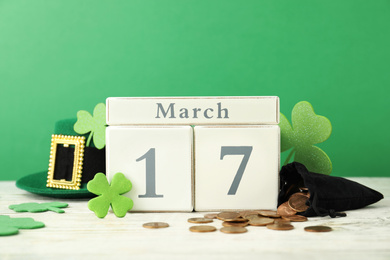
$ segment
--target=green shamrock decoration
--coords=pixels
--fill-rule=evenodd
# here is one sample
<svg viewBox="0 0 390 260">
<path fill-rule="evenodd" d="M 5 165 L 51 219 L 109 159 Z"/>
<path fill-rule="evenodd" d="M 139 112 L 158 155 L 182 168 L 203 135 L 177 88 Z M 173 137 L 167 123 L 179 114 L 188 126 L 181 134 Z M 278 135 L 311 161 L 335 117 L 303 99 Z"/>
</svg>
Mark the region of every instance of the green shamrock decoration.
<svg viewBox="0 0 390 260">
<path fill-rule="evenodd" d="M 332 127 L 330 121 L 326 117 L 315 114 L 312 105 L 306 101 L 301 101 L 294 106 L 291 119 L 292 125 L 282 113 L 281 116 L 279 125 L 281 130 L 281 153 L 292 148 L 284 164 L 285 166 L 290 160 L 294 154 L 294 161 L 302 163 L 307 167 L 309 171 L 329 175 L 332 171 L 332 164 L 330 159 L 326 153 L 318 147 L 313 145 L 326 141 L 332 133 Z"/>
<path fill-rule="evenodd" d="M 45 226 L 43 222 L 38 222 L 31 218 L 10 218 L 9 216 L 1 215 L 0 216 L 0 236 L 5 236 L 17 234 L 19 231 L 19 229 L 30 229 L 41 228 Z"/>
<path fill-rule="evenodd" d="M 68 206 L 68 204 L 59 202 L 51 202 L 49 203 L 25 203 L 14 205 L 10 205 L 9 208 L 17 212 L 26 212 L 35 213 L 39 212 L 52 211 L 58 213 L 64 213 L 65 211 L 59 208 L 64 208 Z"/>
<path fill-rule="evenodd" d="M 100 196 L 92 199 L 88 202 L 88 208 L 95 213 L 96 216 L 100 218 L 104 218 L 107 214 L 110 206 L 110 204 L 114 213 L 117 217 L 124 217 L 129 210 L 133 207 L 133 202 L 131 199 L 121 195 L 126 193 L 130 191 L 132 187 L 131 181 L 127 179 L 122 173 L 117 173 L 114 175 L 110 186 L 106 177 L 103 173 L 97 173 L 93 179 L 87 183 L 87 189 L 92 193 Z"/>
<path fill-rule="evenodd" d="M 101 149 L 105 147 L 105 139 L 106 117 L 106 107 L 104 103 L 100 103 L 95 106 L 93 113 L 93 117 L 88 111 L 82 110 L 78 111 L 77 116 L 77 121 L 74 126 L 74 131 L 79 134 L 85 134 L 90 132 L 89 136 L 87 140 L 86 146 L 89 146 L 93 135 L 93 141 L 96 148 Z"/>
</svg>

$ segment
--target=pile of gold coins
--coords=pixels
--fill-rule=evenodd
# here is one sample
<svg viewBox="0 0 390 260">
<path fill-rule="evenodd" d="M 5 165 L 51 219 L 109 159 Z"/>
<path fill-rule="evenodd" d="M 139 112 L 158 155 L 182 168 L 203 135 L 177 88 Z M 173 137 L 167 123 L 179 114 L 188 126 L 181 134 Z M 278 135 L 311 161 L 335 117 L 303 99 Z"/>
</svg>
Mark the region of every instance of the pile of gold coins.
<svg viewBox="0 0 390 260">
<path fill-rule="evenodd" d="M 232 212 L 224 212 L 212 214 L 207 214 L 202 218 L 194 218 L 188 219 L 188 222 L 200 224 L 201 223 L 212 223 L 214 218 L 222 221 L 222 228 L 219 230 L 224 233 L 244 233 L 248 231 L 247 226 L 265 226 L 270 229 L 277 230 L 290 230 L 294 228 L 291 224 L 291 221 L 305 221 L 308 219 L 302 216 L 302 218 L 290 220 L 286 218 L 289 216 L 282 216 L 277 213 L 277 211 L 265 210 L 258 210 L 252 211 L 248 211 Z M 190 227 L 190 231 L 195 232 L 209 232 L 216 231 L 216 227 L 205 225 L 199 225 Z"/>
<path fill-rule="evenodd" d="M 301 191 L 293 194 L 289 197 L 288 201 L 285 202 L 280 205 L 277 210 L 277 213 L 282 216 L 292 216 L 296 215 L 296 213 L 305 211 L 310 207 L 306 205 L 306 202 L 310 199 L 310 194 L 307 189 L 304 188 L 300 188 Z"/>
<path fill-rule="evenodd" d="M 288 200 L 280 205 L 276 211 L 268 210 L 251 210 L 236 212 L 229 212 L 211 213 L 204 215 L 204 217 L 187 219 L 189 223 L 202 224 L 189 227 L 190 232 L 213 232 L 217 230 L 217 228 L 213 226 L 203 224 L 212 223 L 216 219 L 223 221 L 222 224 L 221 232 L 233 234 L 236 233 L 244 233 L 248 231 L 247 226 L 264 226 L 269 229 L 274 230 L 290 230 L 295 228 L 290 222 L 304 222 L 308 220 L 306 217 L 296 214 L 305 211 L 310 207 L 305 204 L 310 197 L 310 194 L 306 188 L 299 188 L 300 191 L 291 195 Z M 309 232 L 327 232 L 332 231 L 332 228 L 325 226 L 308 226 L 303 229 Z M 149 223 L 145 223 L 142 227 L 149 228 L 164 228 L 170 226 L 166 223 L 162 222 L 153 222 Z"/>
</svg>

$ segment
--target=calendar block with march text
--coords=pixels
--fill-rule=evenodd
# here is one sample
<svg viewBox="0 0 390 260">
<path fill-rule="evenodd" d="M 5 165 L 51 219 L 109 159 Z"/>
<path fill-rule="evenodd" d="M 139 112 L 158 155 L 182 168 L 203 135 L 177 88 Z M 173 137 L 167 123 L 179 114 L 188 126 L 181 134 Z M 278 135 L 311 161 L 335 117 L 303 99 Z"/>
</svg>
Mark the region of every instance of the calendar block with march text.
<svg viewBox="0 0 390 260">
<path fill-rule="evenodd" d="M 252 125 L 265 124 L 279 124 L 279 98 L 275 96 L 263 96 L 239 97 L 234 97 L 113 97 L 107 98 L 107 114 L 106 116 L 108 125 L 217 125 L 248 124 Z"/>
<path fill-rule="evenodd" d="M 276 209 L 279 184 L 278 174 L 279 168 L 280 142 L 280 130 L 278 125 L 266 126 L 194 126 L 195 152 L 195 211 L 202 211 L 260 209 Z"/>
<path fill-rule="evenodd" d="M 193 172 L 192 167 L 193 157 L 192 153 L 193 149 L 193 130 L 191 126 L 109 126 L 106 130 L 106 171 L 107 177 L 110 181 L 115 173 L 121 172 L 132 182 L 133 186 L 132 190 L 125 195 L 132 199 L 134 203 L 132 211 L 193 211 Z"/>
</svg>

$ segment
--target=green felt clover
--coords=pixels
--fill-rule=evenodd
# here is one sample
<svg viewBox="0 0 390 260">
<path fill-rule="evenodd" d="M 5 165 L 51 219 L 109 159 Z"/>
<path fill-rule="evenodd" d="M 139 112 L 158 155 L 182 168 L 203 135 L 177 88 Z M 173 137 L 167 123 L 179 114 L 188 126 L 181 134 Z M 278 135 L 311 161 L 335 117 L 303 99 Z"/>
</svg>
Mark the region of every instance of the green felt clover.
<svg viewBox="0 0 390 260">
<path fill-rule="evenodd" d="M 41 228 L 45 226 L 43 222 L 38 222 L 31 218 L 10 218 L 9 216 L 1 215 L 0 216 L 0 236 L 5 236 L 17 234 L 19 231 L 19 229 L 30 229 Z"/>
<path fill-rule="evenodd" d="M 284 164 L 285 166 L 290 160 L 294 154 L 294 160 L 303 164 L 307 167 L 309 171 L 329 175 L 332 171 L 332 164 L 330 159 L 326 153 L 318 147 L 313 145 L 326 141 L 332 133 L 332 126 L 330 122 L 326 117 L 315 114 L 312 106 L 308 101 L 303 101 L 296 104 L 292 110 L 291 125 L 286 117 L 282 113 L 281 116 L 279 125 L 281 130 L 281 153 L 290 149 L 291 150 Z"/>
<path fill-rule="evenodd" d="M 106 107 L 104 103 L 100 103 L 95 106 L 93 113 L 93 117 L 89 112 L 82 110 L 78 111 L 77 116 L 77 121 L 74 126 L 75 132 L 79 134 L 85 134 L 90 132 L 86 145 L 89 146 L 92 137 L 93 135 L 93 141 L 96 148 L 101 149 L 105 147 L 105 139 L 106 117 Z"/>
<path fill-rule="evenodd" d="M 133 207 L 133 201 L 129 198 L 121 195 L 130 191 L 132 187 L 131 181 L 127 179 L 122 173 L 117 173 L 114 175 L 110 186 L 106 177 L 103 173 L 97 173 L 93 179 L 87 183 L 87 189 L 92 193 L 100 196 L 92 199 L 88 202 L 88 208 L 95 213 L 97 217 L 104 218 L 107 214 L 110 206 L 110 204 L 114 213 L 117 217 L 124 217 L 129 210 Z"/>
<path fill-rule="evenodd" d="M 65 211 L 59 208 L 64 208 L 68 206 L 68 204 L 59 202 L 51 202 L 49 203 L 25 203 L 14 205 L 10 205 L 9 208 L 17 212 L 28 212 L 35 213 L 39 212 L 52 211 L 58 213 L 64 213 Z"/>
</svg>

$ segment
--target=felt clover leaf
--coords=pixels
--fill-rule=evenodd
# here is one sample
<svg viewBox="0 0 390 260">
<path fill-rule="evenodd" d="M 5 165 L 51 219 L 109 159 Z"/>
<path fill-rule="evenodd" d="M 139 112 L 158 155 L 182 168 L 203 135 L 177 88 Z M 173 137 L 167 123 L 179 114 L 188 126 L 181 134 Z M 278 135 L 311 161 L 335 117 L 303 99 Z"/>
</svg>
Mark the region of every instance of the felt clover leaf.
<svg viewBox="0 0 390 260">
<path fill-rule="evenodd" d="M 45 226 L 43 222 L 38 222 L 31 218 L 10 218 L 9 216 L 1 215 L 0 216 L 0 236 L 5 236 L 17 234 L 19 231 L 19 229 L 30 229 L 41 228 Z"/>
<path fill-rule="evenodd" d="M 78 111 L 77 116 L 77 121 L 74 126 L 75 132 L 79 134 L 85 134 L 90 132 L 86 145 L 89 146 L 92 137 L 93 135 L 93 141 L 96 148 L 100 149 L 104 148 L 105 144 L 105 139 L 106 117 L 106 107 L 104 103 L 100 103 L 95 106 L 93 113 L 93 117 L 89 112 L 82 110 Z"/>
<path fill-rule="evenodd" d="M 126 193 L 130 191 L 132 187 L 132 183 L 121 173 L 117 173 L 114 175 L 110 186 L 106 177 L 103 173 L 97 173 L 93 179 L 87 183 L 87 189 L 92 193 L 100 196 L 92 199 L 88 202 L 88 208 L 95 213 L 96 216 L 100 218 L 104 218 L 107 214 L 110 206 L 110 204 L 114 213 L 117 217 L 124 217 L 129 210 L 133 207 L 133 202 L 131 199 L 121 195 Z"/>
<path fill-rule="evenodd" d="M 330 159 L 326 153 L 321 149 L 313 145 L 326 141 L 332 133 L 332 127 L 330 121 L 326 117 L 315 114 L 312 106 L 308 101 L 303 101 L 296 104 L 292 110 L 291 125 L 286 117 L 282 113 L 281 116 L 279 125 L 281 130 L 281 153 L 292 148 L 284 164 L 286 165 L 294 154 L 294 160 L 303 164 L 307 167 L 309 171 L 320 173 L 328 175 L 332 172 L 332 164 Z"/>
<path fill-rule="evenodd" d="M 51 202 L 49 203 L 25 203 L 14 205 L 10 205 L 9 208 L 17 212 L 28 212 L 35 213 L 39 212 L 52 211 L 58 213 L 64 213 L 65 211 L 59 208 L 64 208 L 68 206 L 68 204 L 59 202 Z"/>
</svg>

